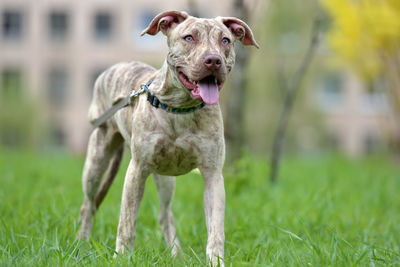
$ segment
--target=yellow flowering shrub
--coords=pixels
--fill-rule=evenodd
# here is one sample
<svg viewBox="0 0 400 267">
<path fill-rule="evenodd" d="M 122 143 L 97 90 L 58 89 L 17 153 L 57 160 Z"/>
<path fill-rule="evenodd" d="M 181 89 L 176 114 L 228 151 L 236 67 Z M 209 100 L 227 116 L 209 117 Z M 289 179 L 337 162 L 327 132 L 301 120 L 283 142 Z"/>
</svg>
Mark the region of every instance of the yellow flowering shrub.
<svg viewBox="0 0 400 267">
<path fill-rule="evenodd" d="M 400 0 L 322 0 L 322 3 L 332 18 L 332 27 L 328 35 L 328 40 L 335 53 L 334 54 L 336 62 L 344 62 L 349 64 L 357 71 L 366 78 L 371 78 L 392 65 L 393 61 L 400 64 Z M 400 71 L 400 65 L 398 65 L 397 71 Z"/>
</svg>

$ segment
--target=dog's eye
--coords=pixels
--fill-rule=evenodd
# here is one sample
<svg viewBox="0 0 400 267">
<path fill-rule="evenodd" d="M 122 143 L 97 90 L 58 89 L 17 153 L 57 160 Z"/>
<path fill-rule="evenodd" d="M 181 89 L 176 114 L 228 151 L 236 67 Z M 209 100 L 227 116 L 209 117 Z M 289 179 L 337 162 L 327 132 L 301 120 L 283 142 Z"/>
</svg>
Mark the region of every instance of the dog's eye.
<svg viewBox="0 0 400 267">
<path fill-rule="evenodd" d="M 230 41 L 229 39 L 225 37 L 225 38 L 222 39 L 222 44 L 227 45 L 231 42 Z"/>
<path fill-rule="evenodd" d="M 188 35 L 184 37 L 184 40 L 188 42 L 193 42 L 194 40 L 193 36 L 189 35 Z"/>
</svg>

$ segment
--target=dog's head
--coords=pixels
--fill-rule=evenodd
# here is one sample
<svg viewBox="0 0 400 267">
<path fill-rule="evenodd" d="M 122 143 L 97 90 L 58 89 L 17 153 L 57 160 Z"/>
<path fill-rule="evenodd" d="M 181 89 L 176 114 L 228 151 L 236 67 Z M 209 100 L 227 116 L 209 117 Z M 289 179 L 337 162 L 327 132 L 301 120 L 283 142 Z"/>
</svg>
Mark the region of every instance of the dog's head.
<svg viewBox="0 0 400 267">
<path fill-rule="evenodd" d="M 142 35 L 146 34 L 155 35 L 160 31 L 168 37 L 169 54 L 168 52 L 167 62 L 172 72 L 174 86 L 188 91 L 194 99 L 201 99 L 207 104 L 217 104 L 219 96 L 219 91 L 222 87 L 226 79 L 227 74 L 231 71 L 235 62 L 234 42 L 237 40 L 241 41 L 243 45 L 251 45 L 258 46 L 248 25 L 239 19 L 232 17 L 219 17 L 212 19 L 205 19 L 193 17 L 184 12 L 172 11 L 168 11 L 157 15 L 151 22 L 147 29 L 142 32 Z"/>
</svg>

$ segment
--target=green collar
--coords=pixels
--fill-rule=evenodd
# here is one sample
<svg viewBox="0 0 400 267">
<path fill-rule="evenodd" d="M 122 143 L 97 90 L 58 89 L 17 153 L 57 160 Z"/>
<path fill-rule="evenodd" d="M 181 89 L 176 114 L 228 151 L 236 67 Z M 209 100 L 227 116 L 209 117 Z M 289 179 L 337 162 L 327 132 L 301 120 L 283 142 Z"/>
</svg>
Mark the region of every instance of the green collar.
<svg viewBox="0 0 400 267">
<path fill-rule="evenodd" d="M 190 113 L 195 111 L 205 106 L 205 103 L 203 102 L 197 105 L 192 107 L 184 108 L 174 107 L 161 102 L 157 97 L 150 92 L 149 87 L 151 84 L 153 80 L 151 80 L 146 84 L 141 86 L 141 90 L 143 88 L 147 95 L 147 99 L 152 106 L 156 108 L 160 108 L 166 111 L 171 113 L 182 114 Z"/>
</svg>

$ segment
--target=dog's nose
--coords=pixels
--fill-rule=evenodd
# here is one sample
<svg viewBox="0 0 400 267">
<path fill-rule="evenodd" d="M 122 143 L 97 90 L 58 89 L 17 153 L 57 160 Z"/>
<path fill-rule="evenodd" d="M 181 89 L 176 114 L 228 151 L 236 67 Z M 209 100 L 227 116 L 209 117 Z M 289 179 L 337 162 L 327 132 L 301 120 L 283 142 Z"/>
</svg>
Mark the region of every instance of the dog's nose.
<svg viewBox="0 0 400 267">
<path fill-rule="evenodd" d="M 221 67 L 222 63 L 222 58 L 218 55 L 207 55 L 206 57 L 205 55 L 203 62 L 206 67 L 211 70 L 217 70 Z"/>
</svg>

